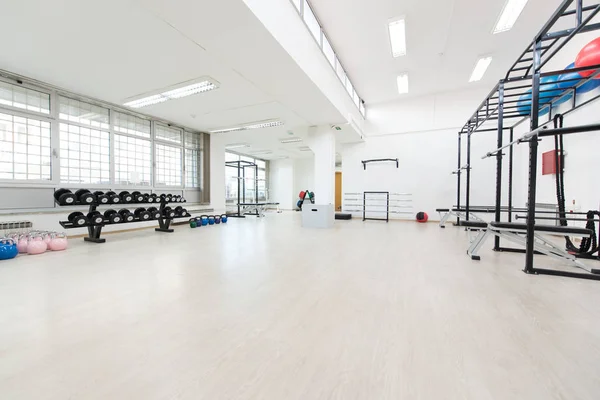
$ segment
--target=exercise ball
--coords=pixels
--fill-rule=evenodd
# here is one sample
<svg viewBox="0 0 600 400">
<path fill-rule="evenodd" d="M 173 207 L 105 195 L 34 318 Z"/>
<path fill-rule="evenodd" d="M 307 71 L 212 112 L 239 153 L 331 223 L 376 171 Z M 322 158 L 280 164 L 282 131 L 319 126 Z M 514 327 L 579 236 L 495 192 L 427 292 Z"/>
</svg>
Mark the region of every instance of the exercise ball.
<svg viewBox="0 0 600 400">
<path fill-rule="evenodd" d="M 566 89 L 571 88 L 578 84 L 581 80 L 581 75 L 577 72 L 569 72 L 567 73 L 561 74 L 558 78 L 557 84 L 560 89 Z M 577 88 L 577 94 L 580 94 L 588 92 L 600 87 L 600 79 L 592 79 L 584 84 Z M 571 62 L 564 70 L 569 70 L 575 68 L 575 64 Z"/>
<path fill-rule="evenodd" d="M 577 68 L 591 66 L 595 65 L 600 64 L 600 37 L 593 40 L 583 47 L 578 54 L 576 58 L 574 63 Z M 588 77 L 596 72 L 595 70 L 579 71 L 578 74 L 583 77 Z M 597 77 L 593 79 L 600 79 L 600 77 Z"/>
<path fill-rule="evenodd" d="M 526 93 L 519 97 L 517 104 L 517 112 L 521 115 L 525 116 L 530 115 L 531 111 L 531 99 L 532 97 L 530 88 Z M 549 112 L 550 108 L 549 106 L 542 108 L 542 106 L 547 103 L 549 99 L 540 99 L 540 107 L 539 116 L 543 116 Z"/>
<path fill-rule="evenodd" d="M 424 223 L 428 221 L 428 214 L 424 212 L 419 212 L 418 214 L 417 212 L 416 218 L 417 222 L 422 223 Z"/>
</svg>

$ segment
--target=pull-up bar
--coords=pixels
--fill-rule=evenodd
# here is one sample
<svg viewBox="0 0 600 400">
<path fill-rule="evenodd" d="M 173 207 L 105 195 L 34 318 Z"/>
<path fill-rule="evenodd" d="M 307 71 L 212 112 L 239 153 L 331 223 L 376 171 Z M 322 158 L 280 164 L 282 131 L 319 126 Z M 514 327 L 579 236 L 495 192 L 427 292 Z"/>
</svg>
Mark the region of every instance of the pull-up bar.
<svg viewBox="0 0 600 400">
<path fill-rule="evenodd" d="M 377 159 L 363 160 L 361 161 L 365 171 L 366 169 L 367 163 L 376 162 L 386 162 L 388 161 L 397 163 L 396 164 L 396 168 L 399 168 L 399 162 L 398 158 L 393 159 L 389 158 L 385 158 L 387 159 Z"/>
</svg>

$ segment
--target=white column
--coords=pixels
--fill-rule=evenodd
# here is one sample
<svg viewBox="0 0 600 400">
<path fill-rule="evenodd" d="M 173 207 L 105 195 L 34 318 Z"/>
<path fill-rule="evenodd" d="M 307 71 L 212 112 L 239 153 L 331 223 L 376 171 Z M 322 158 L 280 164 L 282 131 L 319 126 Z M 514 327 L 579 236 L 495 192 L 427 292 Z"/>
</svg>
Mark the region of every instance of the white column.
<svg viewBox="0 0 600 400">
<path fill-rule="evenodd" d="M 315 204 L 322 205 L 335 205 L 335 133 L 330 126 L 319 126 L 317 127 L 311 127 L 309 131 L 309 139 L 308 144 L 314 154 L 314 179 L 315 185 L 314 189 L 315 197 Z"/>
<path fill-rule="evenodd" d="M 215 209 L 215 212 L 225 212 L 225 146 L 223 138 L 217 134 L 213 134 L 210 138 L 210 206 Z"/>
</svg>

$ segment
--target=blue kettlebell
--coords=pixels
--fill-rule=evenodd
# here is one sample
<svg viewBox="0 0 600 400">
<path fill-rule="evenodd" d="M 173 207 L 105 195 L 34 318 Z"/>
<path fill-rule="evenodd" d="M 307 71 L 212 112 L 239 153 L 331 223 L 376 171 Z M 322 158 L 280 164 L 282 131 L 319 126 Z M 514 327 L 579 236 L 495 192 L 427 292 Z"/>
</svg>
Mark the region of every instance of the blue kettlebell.
<svg viewBox="0 0 600 400">
<path fill-rule="evenodd" d="M 201 220 L 201 225 L 203 226 L 207 226 L 209 222 L 208 218 L 210 218 L 206 215 L 202 215 L 200 218 Z"/>
<path fill-rule="evenodd" d="M 221 222 L 223 223 L 227 223 L 228 218 L 226 214 L 222 214 L 224 215 L 221 215 Z"/>
<path fill-rule="evenodd" d="M 12 259 L 16 257 L 18 253 L 18 249 L 14 240 L 8 238 L 0 240 L 0 260 Z"/>
<path fill-rule="evenodd" d="M 220 224 L 221 222 L 221 217 L 219 216 L 215 216 L 215 224 Z"/>
<path fill-rule="evenodd" d="M 210 225 L 214 225 L 215 223 L 215 217 L 213 216 L 209 216 L 208 219 L 208 224 Z"/>
</svg>

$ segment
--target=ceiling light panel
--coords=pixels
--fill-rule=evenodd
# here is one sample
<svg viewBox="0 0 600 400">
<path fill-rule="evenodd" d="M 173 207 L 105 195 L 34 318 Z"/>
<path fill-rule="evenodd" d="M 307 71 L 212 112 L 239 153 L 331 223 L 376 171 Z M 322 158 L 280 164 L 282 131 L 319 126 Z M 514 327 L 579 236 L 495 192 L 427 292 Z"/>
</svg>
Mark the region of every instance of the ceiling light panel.
<svg viewBox="0 0 600 400">
<path fill-rule="evenodd" d="M 400 94 L 404 94 L 408 93 L 409 89 L 408 74 L 402 74 L 397 77 L 397 83 L 398 91 Z"/>
<path fill-rule="evenodd" d="M 251 147 L 247 144 L 245 143 L 238 143 L 234 144 L 230 144 L 225 146 L 226 149 L 234 149 L 243 148 L 247 148 Z"/>
<path fill-rule="evenodd" d="M 218 88 L 218 85 L 210 79 L 203 79 L 198 82 L 190 83 L 189 81 L 182 85 L 182 84 L 177 85 L 178 87 L 172 87 L 168 90 L 162 89 L 160 93 L 150 95 L 123 103 L 125 106 L 133 108 L 140 108 L 157 104 L 172 100 L 178 99 L 210 91 Z"/>
<path fill-rule="evenodd" d="M 406 55 L 406 25 L 404 17 L 389 21 L 388 28 L 390 38 L 391 48 L 393 57 L 398 57 Z"/>
<path fill-rule="evenodd" d="M 280 126 L 284 125 L 283 121 L 275 120 L 271 120 L 267 121 L 263 121 L 237 126 L 232 127 L 208 131 L 211 133 L 223 133 L 241 131 L 256 129 L 268 128 Z"/>
<path fill-rule="evenodd" d="M 495 26 L 492 32 L 494 34 L 504 32 L 509 30 L 513 27 L 526 5 L 529 0 L 507 0 Z"/>
<path fill-rule="evenodd" d="M 488 68 L 491 63 L 492 59 L 492 57 L 481 57 L 477 62 L 469 80 L 469 82 L 473 82 L 480 81 L 483 77 Z"/>
<path fill-rule="evenodd" d="M 279 141 L 283 144 L 294 143 L 302 142 L 304 140 L 301 138 L 290 138 L 288 139 L 283 139 Z"/>
</svg>

